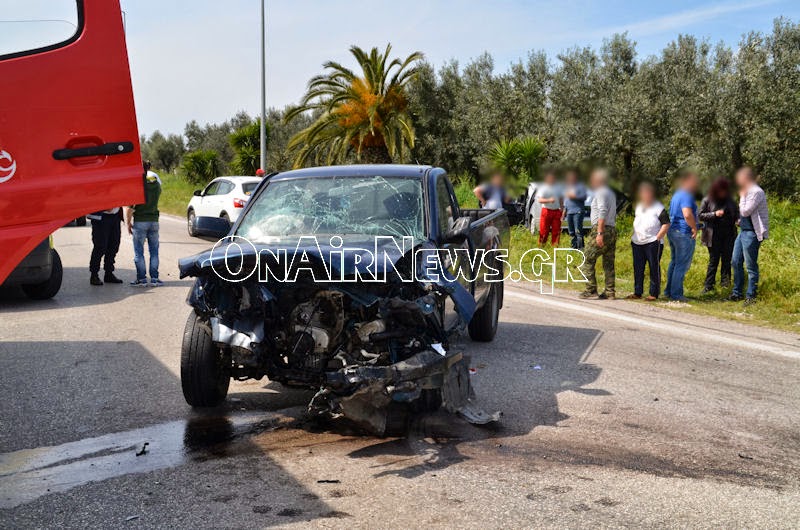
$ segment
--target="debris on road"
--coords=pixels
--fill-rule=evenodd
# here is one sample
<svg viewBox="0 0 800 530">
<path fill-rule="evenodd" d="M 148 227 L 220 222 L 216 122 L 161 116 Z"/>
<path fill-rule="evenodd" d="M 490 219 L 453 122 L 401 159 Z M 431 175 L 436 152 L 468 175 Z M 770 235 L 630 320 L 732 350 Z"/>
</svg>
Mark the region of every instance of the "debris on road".
<svg viewBox="0 0 800 530">
<path fill-rule="evenodd" d="M 743 459 L 749 460 L 753 460 L 754 459 L 753 457 L 742 453 L 738 453 L 738 456 Z"/>
<path fill-rule="evenodd" d="M 138 519 L 139 519 L 140 516 L 138 515 L 133 515 L 126 517 L 125 521 L 132 521 Z"/>
<path fill-rule="evenodd" d="M 135 456 L 139 457 L 140 456 L 146 455 L 148 452 L 147 448 L 149 444 L 148 442 L 145 442 L 141 450 L 136 453 Z"/>
<path fill-rule="evenodd" d="M 316 481 L 319 484 L 339 484 L 341 481 L 338 479 L 321 479 Z"/>
</svg>

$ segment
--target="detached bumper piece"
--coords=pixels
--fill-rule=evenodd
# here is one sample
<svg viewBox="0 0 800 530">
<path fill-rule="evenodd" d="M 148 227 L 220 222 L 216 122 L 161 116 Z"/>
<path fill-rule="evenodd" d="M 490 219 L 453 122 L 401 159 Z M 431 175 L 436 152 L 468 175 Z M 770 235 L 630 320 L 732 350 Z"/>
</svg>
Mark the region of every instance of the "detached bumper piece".
<svg viewBox="0 0 800 530">
<path fill-rule="evenodd" d="M 378 435 L 391 434 L 392 426 L 396 421 L 392 414 L 400 414 L 413 402 L 428 401 L 423 399 L 423 393 L 436 396 L 434 402 L 450 412 L 458 414 L 472 424 L 487 424 L 499 421 L 500 412 L 487 413 L 476 404 L 475 395 L 470 383 L 467 358 L 460 353 L 442 354 L 428 348 L 407 359 L 388 366 L 376 367 L 356 366 L 326 373 L 325 383 L 309 404 L 309 413 L 316 415 L 346 419 L 363 429 Z"/>
</svg>

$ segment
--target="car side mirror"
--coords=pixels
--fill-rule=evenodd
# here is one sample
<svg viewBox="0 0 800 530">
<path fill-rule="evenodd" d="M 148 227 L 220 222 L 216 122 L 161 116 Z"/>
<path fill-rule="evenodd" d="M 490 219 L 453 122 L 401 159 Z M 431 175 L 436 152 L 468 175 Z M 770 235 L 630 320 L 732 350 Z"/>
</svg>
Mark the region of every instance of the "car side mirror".
<svg viewBox="0 0 800 530">
<path fill-rule="evenodd" d="M 230 232 L 231 226 L 230 222 L 226 219 L 219 217 L 196 217 L 194 229 L 198 235 L 218 239 L 225 237 Z"/>
<path fill-rule="evenodd" d="M 459 244 L 464 242 L 468 238 L 471 220 L 471 218 L 467 216 L 463 216 L 456 219 L 450 229 L 442 235 L 441 242 L 447 244 Z"/>
<path fill-rule="evenodd" d="M 193 195 L 196 196 L 202 196 L 202 190 L 194 190 Z"/>
</svg>

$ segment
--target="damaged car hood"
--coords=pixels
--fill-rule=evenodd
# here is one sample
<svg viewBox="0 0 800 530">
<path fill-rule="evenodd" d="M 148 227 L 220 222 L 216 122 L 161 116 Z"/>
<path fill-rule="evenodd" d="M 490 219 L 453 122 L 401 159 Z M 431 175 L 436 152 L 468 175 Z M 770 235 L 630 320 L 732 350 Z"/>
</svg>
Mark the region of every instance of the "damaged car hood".
<svg viewBox="0 0 800 530">
<path fill-rule="evenodd" d="M 274 273 L 286 274 L 289 278 L 300 269 L 314 269 L 330 283 L 336 283 L 337 278 L 391 278 L 404 274 L 434 285 L 448 293 L 454 303 L 457 312 L 464 323 L 469 323 L 476 309 L 476 304 L 471 292 L 455 279 L 449 270 L 440 266 L 433 268 L 423 266 L 427 257 L 438 252 L 429 241 L 414 241 L 415 245 L 403 244 L 392 238 L 383 238 L 376 241 L 350 242 L 341 246 L 320 243 L 313 238 L 295 240 L 294 244 L 254 244 L 237 237 L 219 240 L 213 248 L 179 260 L 180 278 L 205 276 L 211 274 L 216 274 L 225 280 L 240 281 L 252 274 L 267 274 L 258 268 L 268 268 Z M 431 259 L 430 263 L 440 264 L 439 259 Z M 225 278 L 229 271 L 234 271 L 231 277 Z M 415 269 L 412 273 L 412 263 Z"/>
</svg>

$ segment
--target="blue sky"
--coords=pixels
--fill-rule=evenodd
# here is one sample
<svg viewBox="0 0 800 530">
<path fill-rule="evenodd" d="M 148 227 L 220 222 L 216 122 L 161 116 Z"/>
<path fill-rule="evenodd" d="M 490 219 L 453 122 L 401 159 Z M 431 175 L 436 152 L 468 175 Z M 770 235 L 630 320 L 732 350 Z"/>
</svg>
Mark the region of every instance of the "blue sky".
<svg viewBox="0 0 800 530">
<path fill-rule="evenodd" d="M 391 42 L 397 55 L 419 50 L 437 67 L 453 57 L 463 63 L 487 50 L 494 56 L 497 70 L 503 70 L 532 50 L 545 50 L 553 61 L 557 53 L 573 46 L 600 46 L 604 37 L 626 30 L 637 43 L 641 57 L 656 53 L 683 32 L 736 46 L 743 34 L 751 30 L 770 32 L 774 18 L 783 16 L 800 22 L 800 0 L 654 1 L 611 0 L 603 2 L 583 0 L 414 0 L 394 1 L 372 0 L 267 0 L 268 105 L 279 107 L 297 101 L 310 77 L 320 72 L 322 62 L 329 59 L 349 61 L 347 50 L 352 43 L 366 48 Z M 140 131 L 181 132 L 186 121 L 196 118 L 200 123 L 225 120 L 239 110 L 257 113 L 259 101 L 259 0 L 121 0 L 127 23 L 127 36 Z M 26 9 L 52 10 L 59 0 L 26 0 Z M 0 20 L 14 17 L 7 14 L 21 4 L 16 0 L 0 0 Z"/>
</svg>

